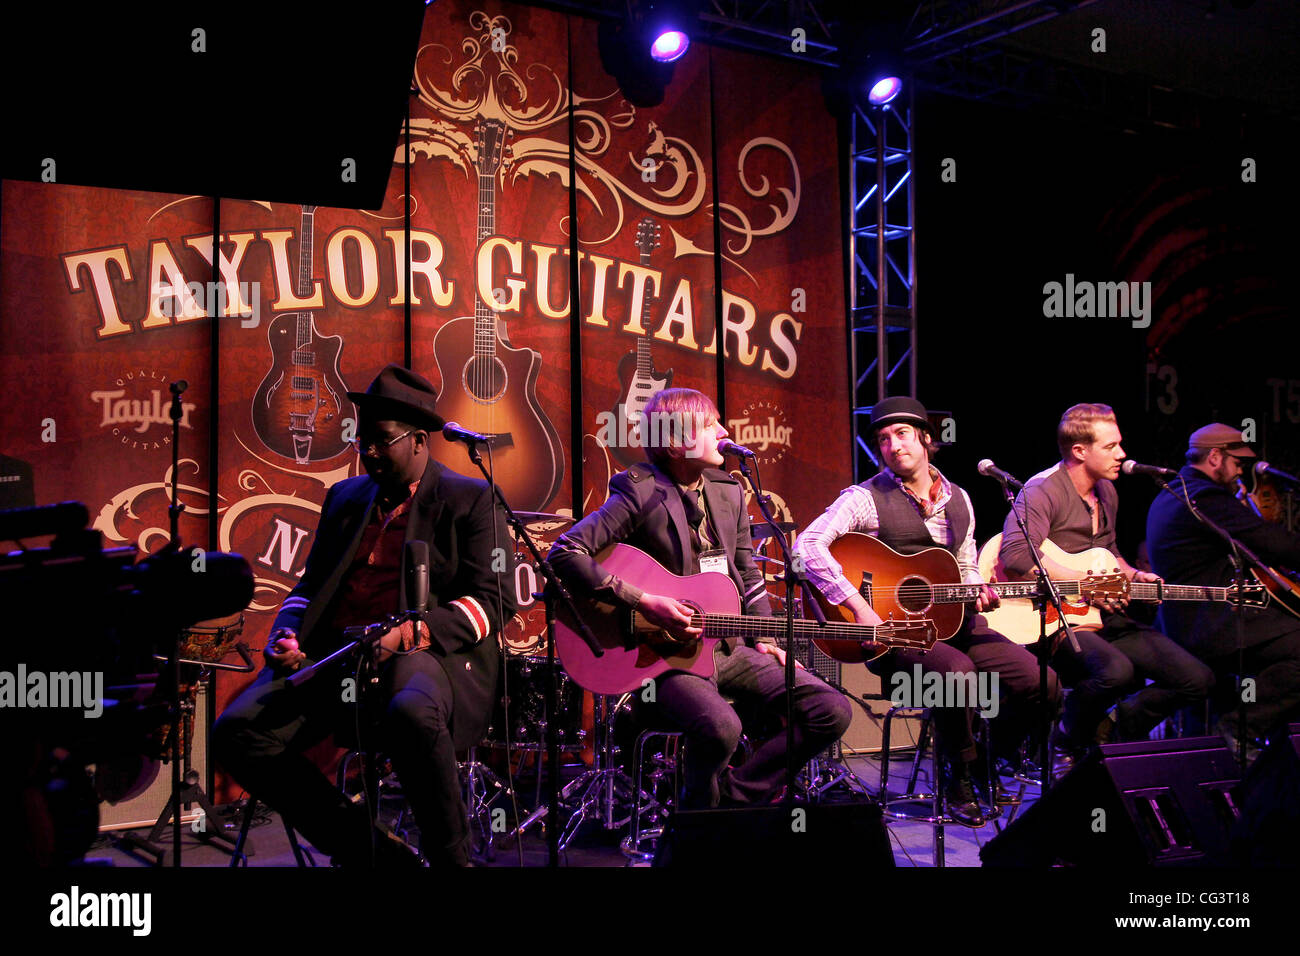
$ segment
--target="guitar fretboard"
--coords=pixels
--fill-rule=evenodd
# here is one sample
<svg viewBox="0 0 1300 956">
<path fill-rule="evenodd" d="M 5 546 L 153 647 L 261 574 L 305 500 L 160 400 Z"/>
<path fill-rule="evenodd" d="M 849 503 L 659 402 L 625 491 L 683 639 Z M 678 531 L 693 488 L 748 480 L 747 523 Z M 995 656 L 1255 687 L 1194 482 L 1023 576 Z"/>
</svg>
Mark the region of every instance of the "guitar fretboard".
<svg viewBox="0 0 1300 956">
<path fill-rule="evenodd" d="M 929 647 L 934 641 L 933 625 L 926 621 L 910 621 L 875 626 L 846 622 L 827 621 L 825 627 L 811 622 L 796 620 L 794 624 L 794 634 L 801 638 L 823 640 L 872 641 L 895 645 Z M 703 627 L 706 636 L 716 638 L 768 637 L 778 639 L 785 636 L 786 623 L 784 618 L 740 615 L 725 615 L 695 612 L 691 625 Z"/>
<path fill-rule="evenodd" d="M 479 246 L 495 233 L 495 167 L 486 155 L 496 147 L 486 142 L 489 137 L 500 134 L 499 130 L 489 127 L 480 132 L 480 153 L 478 173 L 478 200 L 477 237 Z M 496 313 L 483 301 L 482 296 L 475 295 L 475 321 L 474 352 L 476 356 L 496 356 Z"/>
<path fill-rule="evenodd" d="M 314 241 L 314 207 L 303 206 L 300 230 L 299 271 L 297 287 L 298 298 L 306 298 L 310 295 L 312 286 L 312 252 Z M 312 338 L 312 320 L 311 313 L 306 311 L 297 313 L 296 328 L 296 345 L 291 364 L 298 366 L 310 366 L 314 364 L 314 354 L 307 348 Z"/>
</svg>

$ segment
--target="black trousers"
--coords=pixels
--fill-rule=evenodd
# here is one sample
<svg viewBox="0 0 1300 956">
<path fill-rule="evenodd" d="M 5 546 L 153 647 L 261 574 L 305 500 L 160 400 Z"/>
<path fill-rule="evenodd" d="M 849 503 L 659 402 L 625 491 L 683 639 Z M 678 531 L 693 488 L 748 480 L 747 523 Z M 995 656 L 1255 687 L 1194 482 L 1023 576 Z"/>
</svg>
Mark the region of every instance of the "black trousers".
<svg viewBox="0 0 1300 956">
<path fill-rule="evenodd" d="M 1180 709 L 1207 698 L 1215 683 L 1214 674 L 1209 667 L 1164 634 L 1123 614 L 1103 613 L 1101 631 L 1075 630 L 1082 652 L 1076 653 L 1062 634 L 1050 662 L 1070 691 L 1062 725 L 1071 742 L 1081 746 L 1094 743 L 1098 726 L 1113 705 L 1117 713 L 1117 732 L 1121 740 L 1143 740 L 1157 724 Z"/>
<path fill-rule="evenodd" d="M 895 649 L 867 666 L 882 679 L 882 691 L 887 697 L 902 686 L 894 682 L 894 673 L 912 674 L 917 664 L 923 673 L 968 675 L 967 684 L 974 687 L 979 674 L 997 675 L 996 716 L 990 717 L 993 757 L 1013 759 L 1020 745 L 1041 717 L 1041 685 L 1038 662 L 1030 651 L 984 625 L 982 617 L 969 617 L 959 633 L 925 652 Z M 951 761 L 968 763 L 978 758 L 972 723 L 978 708 L 968 693 L 963 701 L 946 701 L 931 710 L 941 752 Z M 1060 711 L 1062 694 L 1057 676 L 1049 666 L 1047 674 L 1048 712 L 1054 717 Z"/>
<path fill-rule="evenodd" d="M 212 749 L 214 756 L 244 789 L 290 819 L 295 827 L 316 847 L 348 865 L 364 865 L 370 861 L 372 832 L 364 807 L 350 803 L 303 752 L 330 734 L 361 720 L 362 746 L 372 747 L 367 732 L 378 734 L 374 749 L 382 749 L 391 760 L 420 827 L 422 850 L 432 864 L 464 865 L 469 859 L 469 833 L 451 732 L 452 692 L 446 673 L 431 654 L 420 652 L 393 658 L 381 665 L 380 684 L 367 692 L 365 712 L 358 715 L 357 705 L 349 702 L 342 674 L 320 674 L 302 688 L 292 688 L 270 668 L 264 669 L 252 685 L 227 707 L 213 728 Z"/>
<path fill-rule="evenodd" d="M 1253 700 L 1246 703 L 1246 736 L 1263 737 L 1279 723 L 1300 718 L 1300 626 L 1296 629 L 1244 650 L 1244 676 L 1253 676 L 1255 680 Z M 1237 652 L 1210 660 L 1209 665 L 1220 678 L 1225 693 L 1222 701 L 1224 719 L 1235 726 L 1237 719 L 1238 694 L 1243 690 L 1235 687 L 1231 677 L 1241 670 Z M 1233 695 L 1228 698 L 1229 688 Z"/>
<path fill-rule="evenodd" d="M 727 770 L 742 733 L 742 720 L 721 695 L 728 694 L 742 707 L 759 709 L 769 716 L 785 716 L 786 700 L 784 673 L 775 656 L 741 645 L 726 655 L 720 643 L 714 650 L 715 675 L 707 679 L 687 672 L 670 672 L 656 679 L 654 702 L 635 697 L 638 724 L 684 731 L 686 741 L 683 806 L 698 808 L 716 807 L 722 802 L 734 804 L 762 803 L 772 798 L 785 780 L 787 735 L 785 729 L 757 743 L 753 753 L 738 767 Z M 796 667 L 793 705 L 794 719 L 794 765 L 799 768 L 842 736 L 852 720 L 848 699 L 805 670 Z"/>
</svg>

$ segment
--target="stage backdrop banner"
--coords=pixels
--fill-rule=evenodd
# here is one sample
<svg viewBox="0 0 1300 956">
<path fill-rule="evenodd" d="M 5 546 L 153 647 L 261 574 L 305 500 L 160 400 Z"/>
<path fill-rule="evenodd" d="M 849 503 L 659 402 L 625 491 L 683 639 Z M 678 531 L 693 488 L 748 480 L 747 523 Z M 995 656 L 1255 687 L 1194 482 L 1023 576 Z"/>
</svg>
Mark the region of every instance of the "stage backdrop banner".
<svg viewBox="0 0 1300 956">
<path fill-rule="evenodd" d="M 166 415 L 169 382 L 186 378 L 181 474 L 184 541 L 243 553 L 258 579 L 243 638 L 260 649 L 279 604 L 301 576 L 327 488 L 360 471 L 353 451 L 357 414 L 344 392 L 363 389 L 385 364 L 406 359 L 437 386 L 443 416 L 491 436 L 496 476 L 543 550 L 576 518 L 601 506 L 612 474 L 642 458 L 633 423 L 646 396 L 666 384 L 696 388 L 717 399 L 731 437 L 753 448 L 782 520 L 806 524 L 849 482 L 851 472 L 836 133 L 813 69 L 695 45 L 678 64 L 660 106 L 633 107 L 600 62 L 595 21 L 520 5 L 444 0 L 427 10 L 413 77 L 410 124 L 387 170 L 357 172 L 389 177 L 385 202 L 378 212 L 223 199 L 214 227 L 212 199 L 5 182 L 0 307 L 0 373 L 14 390 L 0 411 L 8 502 L 85 501 L 109 544 L 134 543 L 143 555 L 164 542 L 171 442 Z M 513 580 L 521 607 L 506 638 L 518 650 L 536 649 L 543 625 L 531 565 L 518 561 Z M 475 473 L 463 446 L 432 439 L 434 456 L 459 472 Z M 221 708 L 250 678 L 222 677 L 216 700 Z M 579 288 L 569 288 L 575 230 Z M 309 104 L 327 122 L 330 103 Z"/>
</svg>

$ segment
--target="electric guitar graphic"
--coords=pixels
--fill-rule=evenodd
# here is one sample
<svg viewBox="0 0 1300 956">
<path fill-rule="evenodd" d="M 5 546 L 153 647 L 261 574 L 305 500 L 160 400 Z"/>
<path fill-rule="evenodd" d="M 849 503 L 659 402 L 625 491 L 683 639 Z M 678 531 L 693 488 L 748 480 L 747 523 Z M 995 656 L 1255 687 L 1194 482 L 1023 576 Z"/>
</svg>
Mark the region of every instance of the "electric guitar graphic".
<svg viewBox="0 0 1300 956">
<path fill-rule="evenodd" d="M 637 348 L 623 356 L 618 367 L 621 401 L 613 407 L 614 422 L 629 422 L 627 442 L 617 441 L 610 450 L 615 459 L 626 468 L 646 459 L 641 440 L 640 415 L 649 399 L 655 392 L 670 387 L 673 375 L 672 369 L 661 372 L 653 367 L 648 330 L 637 344 Z M 640 252 L 640 265 L 649 266 L 652 251 L 660 245 L 660 225 L 652 219 L 644 217 L 638 225 L 636 244 Z M 643 303 L 641 322 L 643 329 L 648 326 L 652 298 L 646 294 Z"/>
<path fill-rule="evenodd" d="M 343 436 L 344 421 L 355 413 L 346 396 L 347 388 L 339 372 L 338 362 L 343 342 L 341 336 L 321 336 L 316 330 L 311 310 L 278 315 L 267 328 L 273 364 L 255 394 L 252 410 L 253 429 L 263 444 L 273 452 L 301 464 L 333 458 L 348 448 Z M 296 295 L 308 298 L 312 288 L 312 265 L 314 206 L 303 206 L 300 233 L 299 268 Z"/>
<path fill-rule="evenodd" d="M 436 410 L 444 419 L 488 436 L 498 485 L 514 509 L 522 511 L 542 511 L 559 490 L 564 474 L 563 455 L 558 433 L 540 407 L 535 392 L 542 356 L 532 349 L 510 347 L 505 328 L 492 308 L 475 296 L 475 314 L 447 321 L 434 336 L 433 352 L 442 382 Z M 478 239 L 479 245 L 495 232 L 495 177 L 502 160 L 505 128 L 500 120 L 479 120 L 476 167 L 479 181 Z M 456 471 L 467 471 L 465 449 L 439 440 L 430 444 L 431 456 Z"/>
</svg>

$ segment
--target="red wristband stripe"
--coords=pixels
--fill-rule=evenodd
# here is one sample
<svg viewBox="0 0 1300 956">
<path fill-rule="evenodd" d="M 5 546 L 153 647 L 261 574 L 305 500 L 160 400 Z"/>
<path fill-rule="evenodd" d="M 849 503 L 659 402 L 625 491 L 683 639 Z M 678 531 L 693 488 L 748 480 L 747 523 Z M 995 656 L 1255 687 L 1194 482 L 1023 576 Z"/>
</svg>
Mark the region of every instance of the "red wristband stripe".
<svg viewBox="0 0 1300 956">
<path fill-rule="evenodd" d="M 468 617 L 475 634 L 475 643 L 479 642 L 489 634 L 489 620 L 483 608 L 475 598 L 466 596 L 450 602 L 450 606 L 456 607 Z"/>
</svg>

